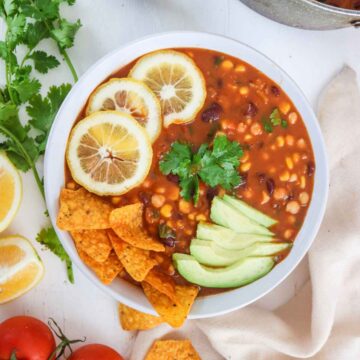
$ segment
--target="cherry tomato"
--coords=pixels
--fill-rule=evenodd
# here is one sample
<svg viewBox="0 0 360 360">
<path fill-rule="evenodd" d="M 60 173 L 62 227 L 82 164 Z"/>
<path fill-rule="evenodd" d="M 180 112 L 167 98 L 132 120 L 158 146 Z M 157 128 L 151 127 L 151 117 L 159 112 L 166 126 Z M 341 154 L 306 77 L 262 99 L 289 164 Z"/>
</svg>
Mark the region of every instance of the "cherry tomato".
<svg viewBox="0 0 360 360">
<path fill-rule="evenodd" d="M 54 336 L 48 326 L 39 320 L 28 316 L 15 316 L 17 317 L 10 318 L 0 324 L 0 359 L 9 359 L 12 353 L 14 352 L 18 360 L 47 360 L 56 347 Z"/>
<path fill-rule="evenodd" d="M 68 360 L 100 360 L 98 359 L 105 360 L 124 360 L 122 356 L 119 355 L 116 351 L 109 347 L 104 345 L 98 344 L 88 344 L 78 349 L 72 353 Z"/>
</svg>

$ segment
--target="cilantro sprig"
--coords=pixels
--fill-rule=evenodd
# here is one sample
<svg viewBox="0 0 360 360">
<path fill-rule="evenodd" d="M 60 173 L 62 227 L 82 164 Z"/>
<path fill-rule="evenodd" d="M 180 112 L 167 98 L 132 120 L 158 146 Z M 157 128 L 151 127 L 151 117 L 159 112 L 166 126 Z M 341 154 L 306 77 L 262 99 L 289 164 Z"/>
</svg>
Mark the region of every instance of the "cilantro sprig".
<svg viewBox="0 0 360 360">
<path fill-rule="evenodd" d="M 278 108 L 275 108 L 271 113 L 268 118 L 264 117 L 262 120 L 263 125 L 265 132 L 269 133 L 273 133 L 274 127 L 279 126 L 283 128 L 287 128 L 288 124 L 286 120 L 282 118 L 280 112 Z"/>
<path fill-rule="evenodd" d="M 81 26 L 80 21 L 70 22 L 62 17 L 60 13 L 60 4 L 65 3 L 72 6 L 76 0 L 0 0 L 0 15 L 4 20 L 6 28 L 4 39 L 0 40 L 0 58 L 5 64 L 5 86 L 0 89 L 0 150 L 5 151 L 9 158 L 18 169 L 25 172 L 31 170 L 42 197 L 45 199 L 43 181 L 37 169 L 37 162 L 44 153 L 49 132 L 56 114 L 62 102 L 71 88 L 71 84 L 63 84 L 59 86 L 51 86 L 45 96 L 40 95 L 41 83 L 35 76 L 36 72 L 44 74 L 60 65 L 59 59 L 53 54 L 48 54 L 40 48 L 42 39 L 52 39 L 70 71 L 74 80 L 77 81 L 78 77 L 74 67 L 67 53 L 67 49 L 73 46 L 76 33 Z M 54 228 L 50 227 L 38 233 L 37 240 L 45 245 L 67 264 L 68 277 L 73 283 L 73 276 L 71 262 L 55 233 Z M 25 48 L 25 55 L 20 58 L 18 47 Z M 21 108 L 25 108 L 28 117 L 22 115 Z"/>
<path fill-rule="evenodd" d="M 177 141 L 173 143 L 169 152 L 165 154 L 159 165 L 162 173 L 166 175 L 173 174 L 178 176 L 181 189 L 180 193 L 183 198 L 188 201 L 192 199 L 196 205 L 199 199 L 199 179 L 211 187 L 222 186 L 225 190 L 230 190 L 241 183 L 241 177 L 237 169 L 239 167 L 240 159 L 243 155 L 243 150 L 237 142 L 229 141 L 225 135 L 220 135 L 215 138 L 212 148 L 207 144 L 202 144 L 196 152 L 193 152 L 190 145 L 181 143 Z"/>
</svg>

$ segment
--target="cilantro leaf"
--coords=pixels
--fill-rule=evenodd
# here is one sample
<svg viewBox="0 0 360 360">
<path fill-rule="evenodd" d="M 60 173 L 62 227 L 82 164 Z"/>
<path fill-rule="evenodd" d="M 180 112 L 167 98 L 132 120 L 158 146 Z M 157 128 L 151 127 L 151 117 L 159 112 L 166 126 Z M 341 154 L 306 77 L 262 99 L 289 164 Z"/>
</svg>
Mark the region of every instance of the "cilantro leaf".
<svg viewBox="0 0 360 360">
<path fill-rule="evenodd" d="M 24 29 L 26 21 L 25 15 L 21 14 L 16 14 L 16 15 L 9 17 L 7 17 L 7 28 L 8 26 L 7 35 L 7 42 L 8 46 L 12 51 L 21 41 L 22 37 L 24 33 Z"/>
<path fill-rule="evenodd" d="M 72 23 L 64 19 L 61 19 L 58 28 L 52 30 L 51 33 L 62 49 L 70 48 L 72 47 L 74 43 L 74 39 L 77 32 L 81 26 L 80 20 L 75 21 L 77 22 Z"/>
<path fill-rule="evenodd" d="M 273 131 L 273 127 L 270 121 L 268 120 L 264 117 L 262 118 L 262 122 L 265 132 L 270 133 L 274 132 Z"/>
<path fill-rule="evenodd" d="M 52 69 L 60 65 L 60 63 L 56 58 L 56 57 L 52 55 L 48 55 L 43 51 L 35 51 L 28 57 L 30 58 L 34 61 L 34 65 L 36 70 L 43 74 L 47 73 L 49 69 Z"/>
<path fill-rule="evenodd" d="M 40 231 L 37 235 L 36 239 L 40 244 L 44 245 L 57 256 L 66 263 L 68 277 L 71 283 L 74 283 L 74 279 L 71 260 L 66 252 L 57 236 L 55 231 L 53 227 L 48 227 L 50 228 L 45 228 Z"/>
<path fill-rule="evenodd" d="M 275 108 L 272 112 L 269 117 L 271 122 L 273 126 L 277 126 L 281 124 L 281 116 L 279 111 L 278 108 Z"/>
<path fill-rule="evenodd" d="M 41 86 L 40 82 L 36 79 L 24 78 L 23 80 L 15 82 L 12 83 L 11 87 L 18 93 L 20 101 L 24 103 L 28 101 L 31 97 L 38 93 L 41 87 Z"/>
<path fill-rule="evenodd" d="M 27 24 L 26 29 L 24 35 L 24 41 L 30 49 L 32 49 L 36 47 L 40 41 L 44 39 L 49 37 L 49 32 L 44 22 L 38 21 L 36 22 Z"/>
<path fill-rule="evenodd" d="M 16 8 L 16 6 L 14 0 L 3 0 L 3 4 L 4 10 L 7 16 L 9 16 L 14 15 Z"/>
<path fill-rule="evenodd" d="M 198 201 L 199 197 L 199 178 L 211 187 L 221 186 L 228 190 L 232 189 L 241 182 L 241 178 L 237 170 L 240 160 L 243 155 L 243 150 L 237 142 L 229 141 L 226 136 L 222 135 L 215 138 L 212 149 L 209 148 L 208 144 L 202 144 L 196 153 L 192 153 L 191 149 L 189 145 L 177 142 L 173 143 L 171 149 L 163 158 L 160 162 L 160 171 L 166 175 L 171 173 L 179 176 L 181 190 L 180 194 L 184 199 L 189 200 L 193 198 L 195 205 Z"/>
</svg>

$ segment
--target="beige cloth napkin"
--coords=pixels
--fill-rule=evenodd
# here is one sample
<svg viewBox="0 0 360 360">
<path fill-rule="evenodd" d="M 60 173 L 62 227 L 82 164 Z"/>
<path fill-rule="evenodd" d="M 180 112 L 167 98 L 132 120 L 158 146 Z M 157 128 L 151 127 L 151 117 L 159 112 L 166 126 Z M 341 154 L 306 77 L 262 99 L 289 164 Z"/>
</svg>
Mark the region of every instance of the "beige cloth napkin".
<svg viewBox="0 0 360 360">
<path fill-rule="evenodd" d="M 299 293 L 285 305 L 274 311 L 269 311 L 250 306 L 225 316 L 197 321 L 189 321 L 182 329 L 175 331 L 164 325 L 150 331 L 139 333 L 135 341 L 131 360 L 142 360 L 148 348 L 156 338 L 190 338 L 203 360 L 229 359 L 234 360 L 255 360 L 307 358 L 326 360 L 360 360 L 360 95 L 356 81 L 356 73 L 346 66 L 325 89 L 319 107 L 319 118 L 327 145 L 331 172 L 330 191 L 327 211 L 319 233 L 309 253 L 310 280 Z"/>
</svg>

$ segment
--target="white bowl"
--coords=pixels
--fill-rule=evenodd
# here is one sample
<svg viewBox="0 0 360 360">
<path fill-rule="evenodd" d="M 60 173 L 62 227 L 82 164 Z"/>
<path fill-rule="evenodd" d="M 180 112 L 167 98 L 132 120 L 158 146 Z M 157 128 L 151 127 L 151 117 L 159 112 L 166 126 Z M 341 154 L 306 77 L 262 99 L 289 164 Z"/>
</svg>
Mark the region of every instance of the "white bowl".
<svg viewBox="0 0 360 360">
<path fill-rule="evenodd" d="M 324 214 L 328 190 L 328 166 L 323 138 L 316 118 L 307 100 L 301 91 L 289 76 L 268 58 L 248 46 L 231 39 L 206 33 L 186 32 L 173 32 L 149 36 L 130 43 L 112 52 L 101 59 L 86 72 L 75 85 L 65 100 L 58 113 L 51 130 L 48 142 L 45 159 L 45 188 L 48 210 L 56 231 L 65 249 L 76 266 L 97 286 L 118 301 L 143 312 L 156 314 L 141 289 L 121 279 L 116 280 L 109 286 L 103 285 L 94 274 L 81 260 L 78 255 L 69 233 L 62 231 L 56 227 L 56 220 L 59 204 L 60 189 L 64 187 L 64 157 L 68 136 L 75 120 L 92 91 L 106 78 L 138 57 L 152 51 L 165 48 L 193 47 L 210 49 L 222 52 L 243 60 L 254 66 L 280 85 L 293 102 L 304 120 L 306 127 L 311 139 L 315 157 L 316 167 L 313 196 L 303 225 L 296 239 L 290 254 L 266 276 L 247 286 L 219 294 L 198 298 L 191 311 L 189 318 L 193 319 L 210 317 L 226 313 L 245 306 L 260 298 L 270 291 L 286 278 L 302 259 L 312 243 L 321 223 Z"/>
</svg>

